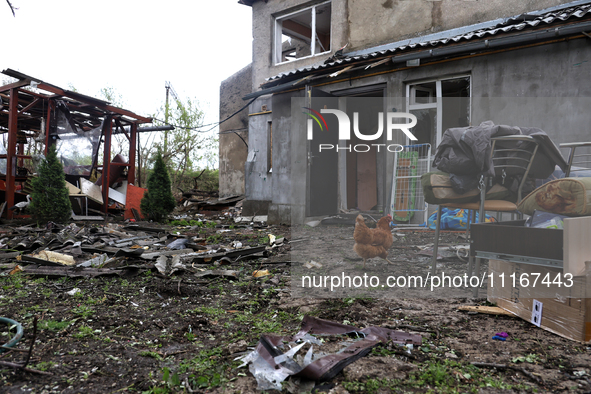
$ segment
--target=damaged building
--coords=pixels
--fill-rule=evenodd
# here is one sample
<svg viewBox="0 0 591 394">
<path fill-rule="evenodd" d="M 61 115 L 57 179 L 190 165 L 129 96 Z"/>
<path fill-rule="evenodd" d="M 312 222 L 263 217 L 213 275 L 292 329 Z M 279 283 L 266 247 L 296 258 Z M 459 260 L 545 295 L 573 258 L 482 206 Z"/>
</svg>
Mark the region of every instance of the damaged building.
<svg viewBox="0 0 591 394">
<path fill-rule="evenodd" d="M 232 194 L 245 188 L 244 215 L 268 214 L 270 223 L 302 223 L 310 219 L 353 210 L 394 213 L 399 157 L 393 145 L 408 147 L 419 144 L 428 147 L 418 161 L 430 162 L 446 128 L 476 125 L 488 120 L 498 124 L 542 128 L 556 144 L 588 140 L 590 85 L 587 78 L 590 62 L 591 2 L 550 0 L 532 2 L 447 0 L 435 1 L 369 1 L 347 0 L 315 1 L 240 0 L 241 5 L 253 8 L 253 63 L 224 82 L 221 91 L 221 119 L 249 103 L 248 108 L 240 112 L 240 124 L 227 127 L 228 132 L 220 142 L 220 164 L 220 183 L 220 194 Z M 412 113 L 418 122 L 410 130 L 416 141 L 400 129 L 387 134 L 388 117 L 402 117 Z M 343 123 L 337 121 L 337 112 L 350 120 L 348 133 L 342 134 Z M 242 143 L 231 129 L 239 129 L 247 143 Z M 407 220 L 423 223 L 418 214 L 411 220 Z M 365 141 L 369 134 L 377 136 L 370 142 Z M 402 123 L 413 123 L 410 116 Z"/>
<path fill-rule="evenodd" d="M 0 147 L 0 195 L 4 216 L 10 219 L 23 216 L 18 211 L 6 209 L 26 200 L 31 191 L 31 179 L 36 176 L 36 168 L 50 147 L 55 144 L 58 156 L 63 165 L 74 214 L 89 219 L 89 211 L 105 215 L 111 208 L 120 211 L 127 207 L 126 215 L 132 217 L 131 207 L 139 209 L 139 201 L 143 195 L 143 190 L 136 183 L 136 156 L 140 131 L 153 131 L 153 128 L 139 128 L 141 124 L 151 123 L 152 119 L 112 105 L 108 102 L 58 87 L 42 80 L 11 69 L 7 69 L 1 72 L 15 81 L 0 87 L 0 132 L 2 136 Z M 117 147 L 121 154 L 114 155 L 111 151 L 117 137 Z"/>
</svg>

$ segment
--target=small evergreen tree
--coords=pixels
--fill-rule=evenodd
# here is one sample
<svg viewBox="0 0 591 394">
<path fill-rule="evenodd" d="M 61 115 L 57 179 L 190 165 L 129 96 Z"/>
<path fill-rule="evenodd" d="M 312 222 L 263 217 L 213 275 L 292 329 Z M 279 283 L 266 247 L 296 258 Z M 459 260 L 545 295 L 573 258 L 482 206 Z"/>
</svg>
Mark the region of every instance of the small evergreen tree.
<svg viewBox="0 0 591 394">
<path fill-rule="evenodd" d="M 69 198 L 69 191 L 66 186 L 64 169 L 60 161 L 58 160 L 55 146 L 51 146 L 47 154 L 46 158 L 42 160 L 38 168 L 38 176 L 32 179 L 32 188 L 30 208 L 38 223 L 51 221 L 60 223 L 67 222 L 71 217 L 72 210 Z"/>
<path fill-rule="evenodd" d="M 177 203 L 172 195 L 170 178 L 159 149 L 157 153 L 153 170 L 147 182 L 148 190 L 145 192 L 140 204 L 140 208 L 144 216 L 155 221 L 160 221 L 173 211 Z"/>
</svg>

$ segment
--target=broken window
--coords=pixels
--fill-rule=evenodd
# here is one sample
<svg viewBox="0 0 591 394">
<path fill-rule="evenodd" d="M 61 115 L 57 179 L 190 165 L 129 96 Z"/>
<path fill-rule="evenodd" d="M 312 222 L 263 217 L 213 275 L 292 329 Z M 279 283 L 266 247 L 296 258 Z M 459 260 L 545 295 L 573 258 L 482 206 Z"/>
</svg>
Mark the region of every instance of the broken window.
<svg viewBox="0 0 591 394">
<path fill-rule="evenodd" d="M 326 53 L 330 51 L 331 32 L 331 2 L 326 2 L 283 16 L 276 18 L 275 39 L 275 63 L 287 62 L 306 57 Z"/>
<path fill-rule="evenodd" d="M 470 76 L 461 76 L 452 78 L 440 79 L 407 85 L 407 109 L 417 117 L 417 125 L 411 130 L 418 139 L 417 143 L 429 143 L 434 149 L 440 142 L 444 131 L 453 127 L 464 127 L 470 125 Z"/>
</svg>

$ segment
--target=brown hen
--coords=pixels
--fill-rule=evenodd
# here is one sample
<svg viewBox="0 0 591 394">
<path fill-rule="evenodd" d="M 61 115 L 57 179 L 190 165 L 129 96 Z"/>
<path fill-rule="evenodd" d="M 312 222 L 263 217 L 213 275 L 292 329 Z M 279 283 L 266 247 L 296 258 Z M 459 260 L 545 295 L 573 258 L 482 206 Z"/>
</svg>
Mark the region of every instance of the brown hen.
<svg viewBox="0 0 591 394">
<path fill-rule="evenodd" d="M 388 250 L 393 243 L 393 237 L 389 225 L 392 220 L 392 216 L 388 215 L 383 217 L 378 220 L 377 225 L 375 229 L 371 229 L 367 227 L 363 218 L 362 215 L 357 215 L 354 233 L 354 237 L 355 243 L 353 248 L 356 253 L 363 259 L 364 263 L 363 267 L 365 268 L 366 260 L 371 258 L 378 257 L 390 262 L 387 258 Z"/>
</svg>

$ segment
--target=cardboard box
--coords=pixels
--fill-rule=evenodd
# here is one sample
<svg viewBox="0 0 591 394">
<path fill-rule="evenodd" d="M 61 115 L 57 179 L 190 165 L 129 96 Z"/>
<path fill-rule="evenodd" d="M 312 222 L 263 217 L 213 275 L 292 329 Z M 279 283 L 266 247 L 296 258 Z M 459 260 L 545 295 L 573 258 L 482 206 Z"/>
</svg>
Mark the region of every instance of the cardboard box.
<svg viewBox="0 0 591 394">
<path fill-rule="evenodd" d="M 587 342 L 591 342 L 591 261 L 587 262 L 581 275 L 572 276 L 572 285 L 568 286 L 568 276 L 560 269 L 499 260 L 489 260 L 489 272 L 487 298 L 489 302 L 495 303 L 502 308 L 553 333 L 572 340 Z M 543 284 L 544 278 L 549 279 Z"/>
</svg>

